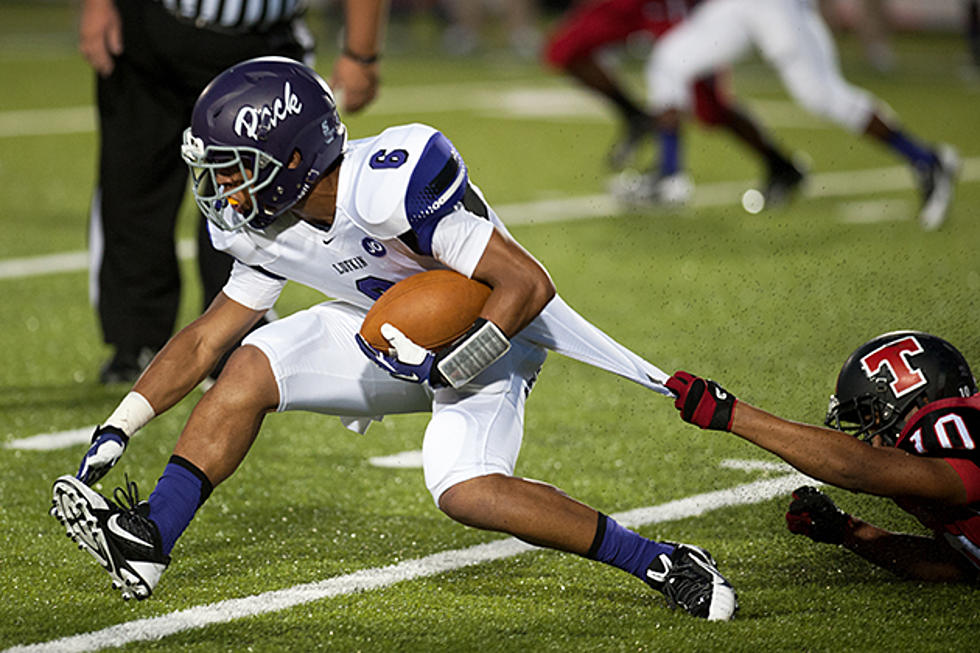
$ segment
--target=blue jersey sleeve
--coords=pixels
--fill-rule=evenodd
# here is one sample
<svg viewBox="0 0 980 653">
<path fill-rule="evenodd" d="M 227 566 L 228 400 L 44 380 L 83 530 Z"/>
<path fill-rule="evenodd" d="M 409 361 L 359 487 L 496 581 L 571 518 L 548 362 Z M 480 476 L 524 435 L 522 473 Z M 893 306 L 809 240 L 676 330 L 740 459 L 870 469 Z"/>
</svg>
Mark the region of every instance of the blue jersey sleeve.
<svg viewBox="0 0 980 653">
<path fill-rule="evenodd" d="M 443 217 L 452 212 L 456 204 L 462 200 L 467 187 L 467 172 L 464 162 L 450 141 L 441 132 L 434 132 L 426 143 L 412 172 L 407 187 L 405 199 L 405 215 L 414 234 L 420 253 L 427 255 L 432 254 L 432 237 L 436 226 Z"/>
</svg>

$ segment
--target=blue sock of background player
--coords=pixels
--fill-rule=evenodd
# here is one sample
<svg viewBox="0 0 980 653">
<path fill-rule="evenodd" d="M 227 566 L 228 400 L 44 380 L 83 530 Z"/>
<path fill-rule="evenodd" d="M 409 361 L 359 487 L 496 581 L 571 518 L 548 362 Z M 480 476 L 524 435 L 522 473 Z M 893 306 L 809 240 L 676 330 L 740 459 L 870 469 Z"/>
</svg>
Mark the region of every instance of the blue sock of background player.
<svg viewBox="0 0 980 653">
<path fill-rule="evenodd" d="M 915 167 L 919 169 L 925 168 L 933 164 L 936 158 L 935 152 L 929 147 L 918 142 L 901 131 L 892 129 L 884 141 L 889 147 L 905 158 Z"/>
<path fill-rule="evenodd" d="M 680 171 L 680 140 L 679 129 L 675 127 L 659 129 L 660 159 L 659 176 L 662 178 L 669 177 L 676 174 Z"/>
</svg>

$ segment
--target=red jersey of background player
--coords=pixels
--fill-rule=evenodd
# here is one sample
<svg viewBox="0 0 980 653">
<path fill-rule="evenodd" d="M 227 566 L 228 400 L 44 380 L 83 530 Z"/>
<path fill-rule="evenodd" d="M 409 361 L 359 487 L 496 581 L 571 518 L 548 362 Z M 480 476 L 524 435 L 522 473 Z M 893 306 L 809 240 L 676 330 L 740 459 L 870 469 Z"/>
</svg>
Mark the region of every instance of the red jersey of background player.
<svg viewBox="0 0 980 653">
<path fill-rule="evenodd" d="M 895 499 L 896 503 L 937 534 L 942 536 L 980 570 L 980 448 L 980 393 L 966 398 L 955 397 L 938 400 L 928 404 L 914 414 L 899 436 L 896 446 L 913 455 L 942 458 L 953 467 L 962 480 L 969 504 L 965 506 L 952 506 L 912 499 Z"/>
<path fill-rule="evenodd" d="M 612 44 L 624 43 L 630 35 L 645 32 L 653 38 L 659 37 L 685 17 L 692 6 L 700 0 L 588 0 L 574 6 L 560 22 L 545 47 L 544 58 L 549 65 L 564 70 L 577 58 L 594 55 L 596 50 Z M 696 81 L 693 90 L 695 115 L 704 125 L 721 125 L 728 113 L 724 108 L 731 104 L 730 95 L 724 83 L 714 74 Z"/>
</svg>

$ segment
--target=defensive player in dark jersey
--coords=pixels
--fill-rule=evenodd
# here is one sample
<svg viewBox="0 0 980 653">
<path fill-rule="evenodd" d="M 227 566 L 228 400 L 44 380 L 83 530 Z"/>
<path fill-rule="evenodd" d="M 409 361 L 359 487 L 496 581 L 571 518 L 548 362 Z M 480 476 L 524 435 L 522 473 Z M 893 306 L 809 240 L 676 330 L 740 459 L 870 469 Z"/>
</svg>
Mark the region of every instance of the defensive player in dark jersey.
<svg viewBox="0 0 980 653">
<path fill-rule="evenodd" d="M 811 477 L 848 490 L 889 497 L 933 532 L 931 537 L 887 531 L 840 510 L 829 497 L 809 485 L 796 490 L 786 516 L 788 529 L 817 541 L 841 545 L 873 563 L 909 579 L 944 582 L 979 580 L 980 568 L 980 393 L 965 358 L 948 341 L 922 332 L 900 331 L 881 335 L 860 346 L 843 365 L 829 406 L 825 428 L 785 420 L 741 401 L 712 381 L 678 371 L 666 384 L 678 395 L 675 404 L 684 420 L 706 429 L 730 431 L 773 453 Z"/>
</svg>

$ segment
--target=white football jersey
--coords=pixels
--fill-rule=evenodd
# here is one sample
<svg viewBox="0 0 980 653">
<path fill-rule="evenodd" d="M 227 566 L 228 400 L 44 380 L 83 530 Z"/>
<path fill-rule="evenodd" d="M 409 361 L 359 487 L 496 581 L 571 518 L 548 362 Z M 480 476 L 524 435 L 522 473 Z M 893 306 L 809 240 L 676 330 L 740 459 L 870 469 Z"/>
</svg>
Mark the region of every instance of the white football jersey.
<svg viewBox="0 0 980 653">
<path fill-rule="evenodd" d="M 224 292 L 234 300 L 255 310 L 270 308 L 289 279 L 367 309 L 389 286 L 406 277 L 429 269 L 450 268 L 470 277 L 495 227 L 504 227 L 468 179 L 465 164 L 448 139 L 432 127 L 416 124 L 389 128 L 377 136 L 351 141 L 340 169 L 336 212 L 330 229 L 316 227 L 287 212 L 262 231 L 246 228 L 231 232 L 211 228 L 212 244 L 237 259 Z"/>
<path fill-rule="evenodd" d="M 375 137 L 352 141 L 341 165 L 336 212 L 330 229 L 320 229 L 286 213 L 263 230 L 245 228 L 230 232 L 211 229 L 212 243 L 237 259 L 223 292 L 235 301 L 256 310 L 271 309 L 287 280 L 295 281 L 367 310 L 386 289 L 403 278 L 428 269 L 450 268 L 470 278 L 495 228 L 507 231 L 468 177 L 466 167 L 450 141 L 435 129 L 418 123 L 389 128 Z M 591 324 L 556 296 L 518 336 L 526 341 L 626 377 L 663 394 L 670 394 L 663 384 L 668 376 Z"/>
</svg>

